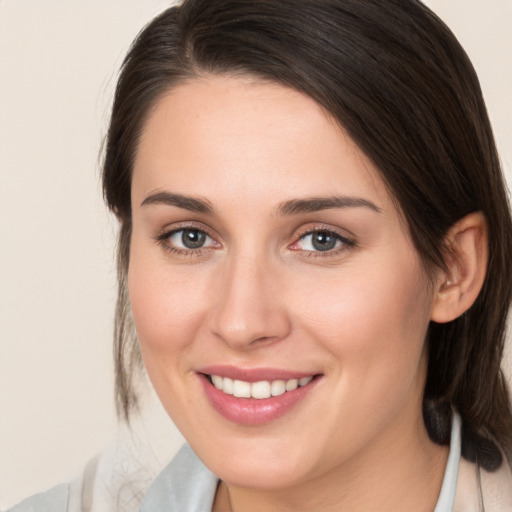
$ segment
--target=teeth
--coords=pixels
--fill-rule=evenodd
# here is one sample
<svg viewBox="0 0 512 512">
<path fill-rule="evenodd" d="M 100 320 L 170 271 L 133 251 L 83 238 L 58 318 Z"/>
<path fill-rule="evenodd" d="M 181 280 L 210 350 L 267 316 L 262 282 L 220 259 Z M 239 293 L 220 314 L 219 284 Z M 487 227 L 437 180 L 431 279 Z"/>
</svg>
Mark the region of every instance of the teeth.
<svg viewBox="0 0 512 512">
<path fill-rule="evenodd" d="M 286 382 L 283 380 L 276 380 L 278 381 L 273 381 L 271 384 L 271 395 L 274 396 L 278 396 L 284 394 L 286 391 Z"/>
<path fill-rule="evenodd" d="M 271 385 L 269 381 L 260 381 L 262 382 L 251 383 L 251 395 L 253 398 L 260 399 L 269 398 L 271 395 Z"/>
<path fill-rule="evenodd" d="M 223 386 L 220 388 L 224 393 L 232 395 L 234 392 L 234 382 L 232 379 L 225 377 L 227 378 L 223 378 Z"/>
<path fill-rule="evenodd" d="M 251 383 L 239 380 L 233 380 L 229 378 L 216 375 L 211 375 L 211 379 L 214 386 L 225 393 L 236 397 L 245 398 L 263 399 L 281 395 L 286 392 L 295 390 L 299 387 L 307 385 L 312 380 L 312 376 L 296 379 L 268 381 L 262 381 Z"/>
<path fill-rule="evenodd" d="M 251 384 L 247 382 L 238 380 L 234 380 L 233 383 L 233 395 L 236 397 L 246 398 L 250 398 L 251 396 Z"/>
<path fill-rule="evenodd" d="M 219 376 L 215 375 L 212 375 L 211 377 L 214 385 L 217 389 L 223 389 L 223 378 Z"/>
<path fill-rule="evenodd" d="M 298 386 L 298 379 L 291 379 L 286 382 L 286 391 L 290 391 L 295 390 Z"/>
<path fill-rule="evenodd" d="M 299 380 L 298 382 L 299 386 L 304 386 L 308 384 L 312 379 L 313 377 L 311 376 L 309 377 L 304 377 L 300 379 Z"/>
</svg>

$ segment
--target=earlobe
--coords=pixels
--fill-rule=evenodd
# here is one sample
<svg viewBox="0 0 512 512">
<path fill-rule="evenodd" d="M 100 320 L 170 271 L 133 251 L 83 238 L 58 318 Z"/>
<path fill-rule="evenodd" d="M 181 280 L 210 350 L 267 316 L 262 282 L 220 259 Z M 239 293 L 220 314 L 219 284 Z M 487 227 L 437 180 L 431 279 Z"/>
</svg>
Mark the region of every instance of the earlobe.
<svg viewBox="0 0 512 512">
<path fill-rule="evenodd" d="M 488 237 L 486 220 L 482 213 L 474 212 L 460 219 L 449 231 L 446 237 L 446 245 L 450 253 L 446 256 L 446 263 L 448 274 L 441 272 L 436 286 L 431 318 L 434 322 L 443 323 L 451 321 L 463 314 L 475 301 L 482 287 L 486 274 L 488 259 Z"/>
</svg>

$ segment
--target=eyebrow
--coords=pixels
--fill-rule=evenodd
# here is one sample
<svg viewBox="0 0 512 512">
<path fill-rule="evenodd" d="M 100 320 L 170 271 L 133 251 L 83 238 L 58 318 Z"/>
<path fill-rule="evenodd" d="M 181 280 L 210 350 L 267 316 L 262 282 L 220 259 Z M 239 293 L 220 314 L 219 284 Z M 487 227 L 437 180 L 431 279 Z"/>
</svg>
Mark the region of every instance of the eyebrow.
<svg viewBox="0 0 512 512">
<path fill-rule="evenodd" d="M 146 197 L 141 204 L 141 206 L 145 206 L 162 204 L 169 206 L 173 206 L 198 213 L 209 214 L 213 214 L 213 208 L 210 202 L 204 199 L 196 198 L 189 196 L 167 192 L 157 192 Z"/>
<path fill-rule="evenodd" d="M 314 212 L 327 209 L 340 208 L 351 208 L 364 207 L 381 214 L 381 209 L 376 205 L 370 201 L 363 198 L 344 196 L 332 196 L 330 197 L 317 197 L 302 199 L 296 199 L 284 202 L 278 207 L 278 214 L 284 216 Z"/>
<path fill-rule="evenodd" d="M 289 216 L 297 214 L 310 213 L 327 209 L 342 208 L 353 208 L 362 207 L 367 208 L 380 214 L 381 209 L 370 201 L 363 198 L 344 196 L 332 196 L 330 197 L 317 197 L 301 199 L 295 199 L 284 202 L 280 204 L 277 210 L 278 215 L 283 216 Z M 205 199 L 167 192 L 157 192 L 146 197 L 141 204 L 141 206 L 157 205 L 160 204 L 177 207 L 193 212 L 205 214 L 213 214 L 214 210 L 212 204 Z"/>
</svg>

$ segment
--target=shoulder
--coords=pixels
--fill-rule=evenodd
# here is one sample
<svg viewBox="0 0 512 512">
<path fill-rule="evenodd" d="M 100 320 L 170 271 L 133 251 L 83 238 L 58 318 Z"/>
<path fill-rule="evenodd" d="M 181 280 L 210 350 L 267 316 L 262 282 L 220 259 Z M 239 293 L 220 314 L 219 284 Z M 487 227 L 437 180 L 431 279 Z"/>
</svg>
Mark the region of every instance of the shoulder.
<svg viewBox="0 0 512 512">
<path fill-rule="evenodd" d="M 70 484 L 65 483 L 57 486 L 45 492 L 40 493 L 28 498 L 17 505 L 16 505 L 5 512 L 68 512 L 68 508 L 70 492 Z"/>
<path fill-rule="evenodd" d="M 165 468 L 158 473 L 132 456 L 123 456 L 117 450 L 111 454 L 105 454 L 90 461 L 78 477 L 68 483 L 59 485 L 43 493 L 36 494 L 4 512 L 159 512 L 168 510 L 184 512 L 210 512 L 219 480 L 202 463 L 188 445 L 184 445 Z"/>
<path fill-rule="evenodd" d="M 159 475 L 148 490 L 141 504 L 140 512 L 154 512 L 168 510 L 207 512 L 211 511 L 218 482 L 218 478 L 206 468 L 193 451 L 189 445 L 184 445 L 169 464 Z"/>
<path fill-rule="evenodd" d="M 487 512 L 503 512 L 512 510 L 512 474 L 511 469 L 505 457 L 501 466 L 497 471 L 492 473 L 481 470 L 481 482 L 483 499 Z"/>
<path fill-rule="evenodd" d="M 78 476 L 69 482 L 58 485 L 44 492 L 39 493 L 27 498 L 18 504 L 7 510 L 6 512 L 80 512 L 92 510 L 92 500 L 93 490 L 98 462 L 98 456 L 89 462 Z"/>
<path fill-rule="evenodd" d="M 493 472 L 489 472 L 477 467 L 476 465 L 461 458 L 459 469 L 459 474 L 457 487 L 455 512 L 478 512 L 481 510 L 488 512 L 508 512 L 512 510 L 512 474 L 511 469 L 505 458 L 497 471 Z"/>
</svg>

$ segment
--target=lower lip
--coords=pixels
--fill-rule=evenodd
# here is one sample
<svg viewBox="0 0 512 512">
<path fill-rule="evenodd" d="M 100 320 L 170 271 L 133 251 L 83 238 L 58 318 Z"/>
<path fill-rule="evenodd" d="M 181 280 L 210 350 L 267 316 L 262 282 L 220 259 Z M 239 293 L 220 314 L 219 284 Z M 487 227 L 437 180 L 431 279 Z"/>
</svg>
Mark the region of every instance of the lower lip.
<svg viewBox="0 0 512 512">
<path fill-rule="evenodd" d="M 226 419 L 233 422 L 245 425 L 261 425 L 276 419 L 284 415 L 302 400 L 315 386 L 319 379 L 315 378 L 307 385 L 299 387 L 292 391 L 288 391 L 281 395 L 264 399 L 241 398 L 226 394 L 215 387 L 204 374 L 200 374 L 200 378 L 207 397 L 214 409 Z"/>
</svg>

